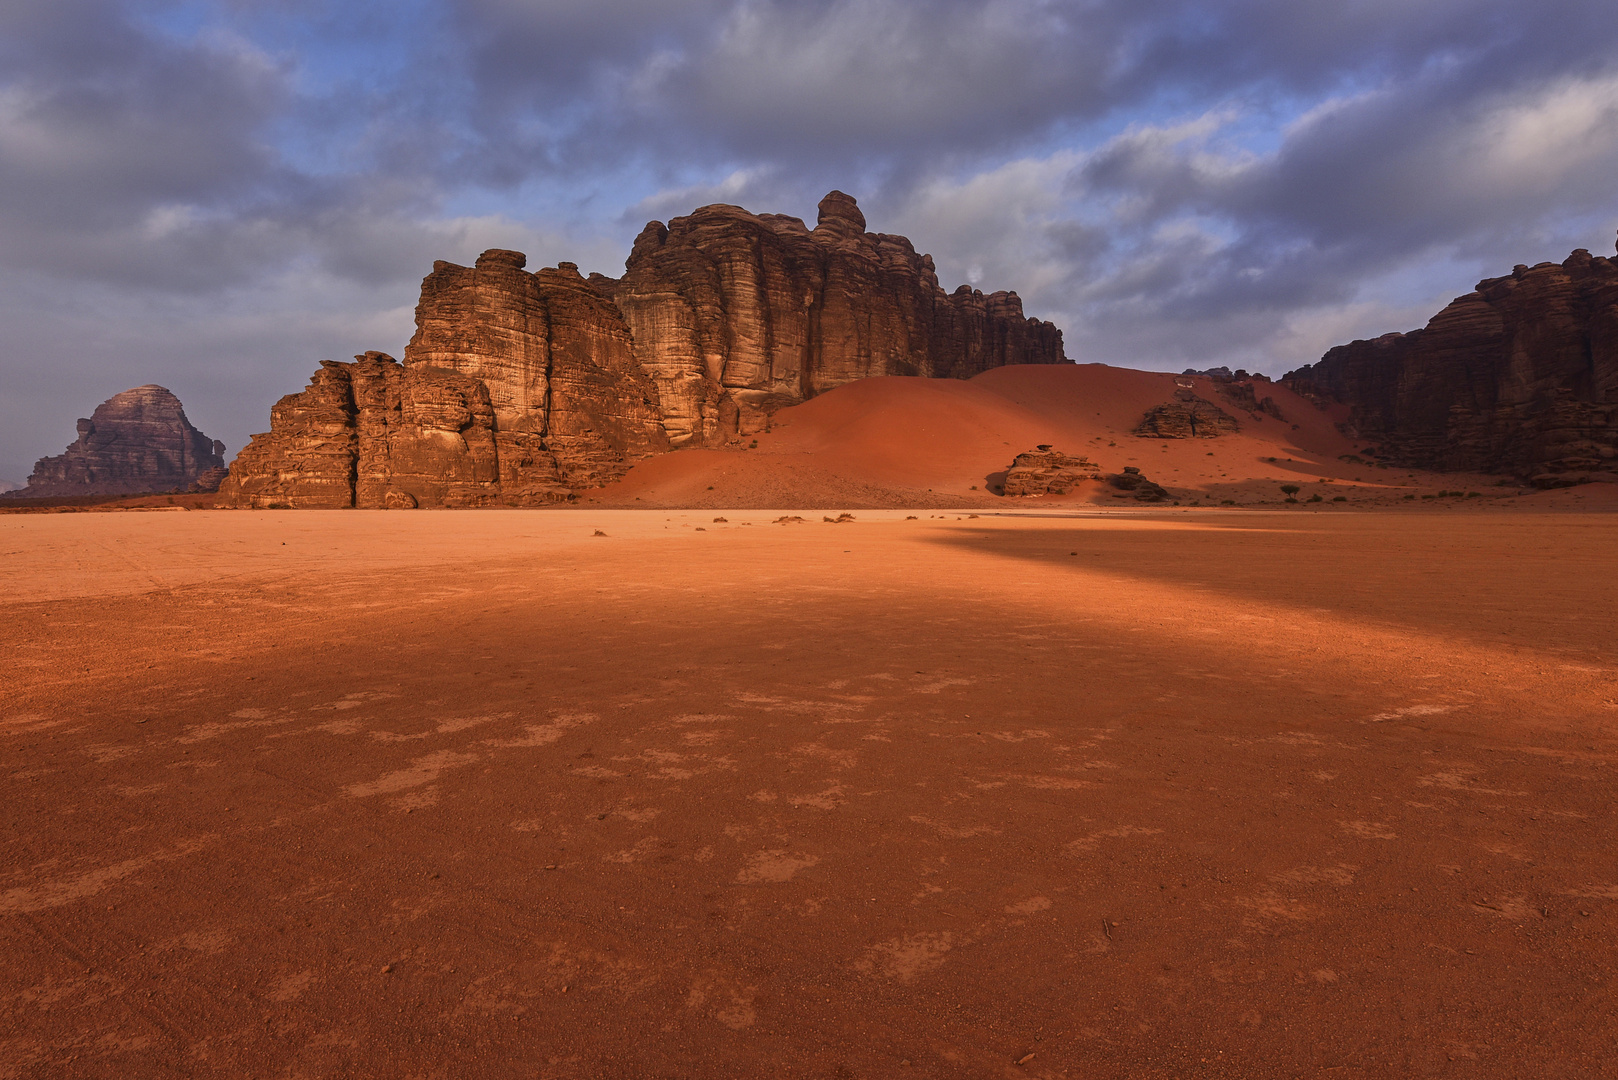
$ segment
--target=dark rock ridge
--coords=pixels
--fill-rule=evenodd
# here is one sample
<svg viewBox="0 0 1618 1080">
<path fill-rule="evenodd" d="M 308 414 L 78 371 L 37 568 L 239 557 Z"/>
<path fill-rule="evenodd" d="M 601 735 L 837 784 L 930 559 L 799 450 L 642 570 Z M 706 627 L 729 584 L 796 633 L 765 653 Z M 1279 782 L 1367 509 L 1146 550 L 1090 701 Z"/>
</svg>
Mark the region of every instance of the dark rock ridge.
<svg viewBox="0 0 1618 1080">
<path fill-rule="evenodd" d="M 1510 473 L 1549 486 L 1618 474 L 1618 263 L 1580 249 L 1561 264 L 1518 265 L 1511 275 L 1479 282 L 1476 291 L 1456 299 L 1421 330 L 1338 346 L 1316 363 L 1286 374 L 1282 384 L 1321 403 L 1333 398 L 1352 407 L 1345 431 L 1378 444 L 1378 454 L 1391 463 L 1422 468 Z"/>
<path fill-rule="evenodd" d="M 208 438 L 190 423 L 178 398 L 164 387 L 148 384 L 119 393 L 97 407 L 91 418 L 77 420 L 78 438 L 59 456 L 41 458 L 35 465 L 27 486 L 8 495 L 27 498 L 133 494 L 203 489 L 209 477 L 216 487 L 224 466 L 224 444 Z"/>
<path fill-rule="evenodd" d="M 868 233 L 854 199 L 834 191 L 823 200 L 815 230 L 792 218 L 717 204 L 642 230 L 621 279 L 581 275 L 570 262 L 529 274 L 523 253 L 490 249 L 470 268 L 439 261 L 424 283 L 403 365 L 378 352 L 349 363 L 326 361 L 304 392 L 283 398 L 271 412 L 271 432 L 254 436 L 220 489 L 225 502 L 246 506 L 337 507 L 528 505 L 561 500 L 619 478 L 638 459 L 679 446 L 719 446 L 766 427 L 773 412 L 860 377 L 889 374 L 965 378 L 1004 364 L 1066 362 L 1058 328 L 1024 316 L 1016 293 L 941 290 L 931 261 L 902 237 Z"/>
<path fill-rule="evenodd" d="M 999 493 L 1008 497 L 1024 497 L 1051 494 L 1065 494 L 1084 481 L 1099 480 L 1101 475 L 1100 467 L 1086 458 L 1069 456 L 1045 444 L 1034 450 L 1017 455 L 1007 472 Z"/>
</svg>

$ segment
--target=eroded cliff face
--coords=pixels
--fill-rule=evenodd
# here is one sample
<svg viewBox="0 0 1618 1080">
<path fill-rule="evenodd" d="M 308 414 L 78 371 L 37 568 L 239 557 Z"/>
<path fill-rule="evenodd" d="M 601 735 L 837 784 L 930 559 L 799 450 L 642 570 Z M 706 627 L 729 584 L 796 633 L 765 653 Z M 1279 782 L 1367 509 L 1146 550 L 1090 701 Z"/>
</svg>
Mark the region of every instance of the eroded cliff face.
<svg viewBox="0 0 1618 1080">
<path fill-rule="evenodd" d="M 423 283 L 414 334 L 401 365 L 381 353 L 368 353 L 351 363 L 325 362 L 304 392 L 283 398 L 272 411 L 271 430 L 242 452 L 221 492 L 225 502 L 255 506 L 363 507 L 525 505 L 554 501 L 617 480 L 638 459 L 682 445 L 719 445 L 764 426 L 775 410 L 870 374 L 968 377 L 1002 364 L 1065 362 L 1059 329 L 1025 317 L 1016 294 L 940 289 L 930 257 L 918 255 L 905 238 L 869 233 L 853 199 L 836 191 L 823 200 L 814 231 L 797 219 L 714 205 L 641 232 L 621 279 L 581 275 L 571 262 L 529 273 L 522 252 L 487 250 L 471 268 L 440 261 Z"/>
<path fill-rule="evenodd" d="M 1618 472 L 1618 263 L 1580 249 L 1559 265 L 1518 266 L 1510 276 L 1480 281 L 1476 291 L 1455 300 L 1422 329 L 1333 348 L 1321 361 L 1288 374 L 1282 382 L 1303 394 L 1334 398 L 1351 406 L 1351 424 L 1359 436 L 1379 443 L 1381 454 L 1393 463 L 1425 468 L 1512 473 L 1548 485 Z"/>
<path fill-rule="evenodd" d="M 20 497 L 57 497 L 83 495 L 125 494 L 185 490 L 217 477 L 224 467 L 224 445 L 198 431 L 185 416 L 181 402 L 167 388 L 147 384 L 115 395 L 95 409 L 91 418 L 78 420 L 78 437 L 63 454 L 38 460 L 26 487 L 11 494 Z"/>
<path fill-rule="evenodd" d="M 572 262 L 528 274 L 524 254 L 491 249 L 471 269 L 440 261 L 424 281 L 416 316 L 417 330 L 405 352 L 406 368 L 433 367 L 451 369 L 484 383 L 492 406 L 502 487 L 519 490 L 533 482 L 548 485 L 558 477 L 571 488 L 599 487 L 620 477 L 634 461 L 667 448 L 655 387 L 638 365 L 628 326 L 610 299 L 584 280 Z"/>
<path fill-rule="evenodd" d="M 852 380 L 881 374 L 965 378 L 1004 364 L 1065 362 L 1060 329 L 1025 317 L 1016 293 L 983 294 L 965 286 L 949 295 L 940 288 L 931 258 L 917 253 L 905 237 L 868 233 L 854 198 L 835 191 L 821 201 L 814 230 L 795 217 L 753 214 L 736 206 L 711 205 L 668 223 L 650 222 L 636 241 L 621 280 L 593 277 L 592 283 L 615 299 L 630 328 L 639 365 L 656 381 L 665 429 L 673 445 L 716 445 L 763 427 L 771 413 Z"/>
<path fill-rule="evenodd" d="M 283 397 L 271 410 L 271 433 L 257 435 L 238 456 L 219 491 L 223 502 L 260 508 L 403 508 L 426 506 L 524 505 L 565 500 L 570 490 L 561 480 L 554 456 L 541 449 L 526 458 L 515 453 L 502 470 L 493 404 L 487 386 L 480 380 L 450 369 L 425 365 L 407 368 L 385 353 L 369 352 L 348 363 L 325 360 L 305 391 Z"/>
</svg>

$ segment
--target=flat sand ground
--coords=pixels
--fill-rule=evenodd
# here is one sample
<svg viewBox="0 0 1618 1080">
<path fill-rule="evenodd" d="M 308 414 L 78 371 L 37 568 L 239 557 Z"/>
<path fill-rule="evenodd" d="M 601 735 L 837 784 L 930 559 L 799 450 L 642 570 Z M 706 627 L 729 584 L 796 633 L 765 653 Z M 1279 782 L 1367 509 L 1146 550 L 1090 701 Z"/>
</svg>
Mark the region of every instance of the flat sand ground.
<svg viewBox="0 0 1618 1080">
<path fill-rule="evenodd" d="M 1528 513 L 1036 512 L 1012 516 L 860 511 L 854 523 L 769 525 L 780 512 L 580 511 L 467 513 L 113 513 L 0 517 L 4 846 L 0 864 L 0 1077 L 1381 1077 L 1618 1075 L 1618 861 L 1614 854 L 1618 705 L 1618 516 Z"/>
</svg>

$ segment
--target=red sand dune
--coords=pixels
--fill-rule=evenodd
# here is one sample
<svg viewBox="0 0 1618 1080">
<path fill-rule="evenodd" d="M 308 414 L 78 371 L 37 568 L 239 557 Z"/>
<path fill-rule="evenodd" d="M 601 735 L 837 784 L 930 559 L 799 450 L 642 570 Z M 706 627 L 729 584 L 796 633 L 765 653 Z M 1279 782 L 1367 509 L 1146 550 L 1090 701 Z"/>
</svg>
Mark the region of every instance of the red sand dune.
<svg viewBox="0 0 1618 1080">
<path fill-rule="evenodd" d="M 1280 483 L 1330 481 L 1335 493 L 1359 502 L 1441 487 L 1494 485 L 1495 478 L 1417 475 L 1340 460 L 1359 446 L 1337 430 L 1338 411 L 1327 412 L 1278 385 L 1267 387 L 1286 420 L 1250 418 L 1224 399 L 1211 379 L 1094 365 L 1016 366 L 991 370 L 969 381 L 884 377 L 850 383 L 776 415 L 772 429 L 749 450 L 684 450 L 639 464 L 624 480 L 586 498 L 601 505 L 682 506 L 1004 506 L 1009 502 L 987 491 L 1016 455 L 1046 442 L 1069 454 L 1084 454 L 1111 473 L 1133 464 L 1184 501 L 1277 501 Z M 1241 432 L 1212 439 L 1162 440 L 1131 435 L 1149 409 L 1172 399 L 1177 382 L 1190 382 L 1195 392 L 1238 416 Z M 1088 485 L 1070 495 L 1041 497 L 1051 502 L 1112 502 L 1102 485 Z"/>
</svg>

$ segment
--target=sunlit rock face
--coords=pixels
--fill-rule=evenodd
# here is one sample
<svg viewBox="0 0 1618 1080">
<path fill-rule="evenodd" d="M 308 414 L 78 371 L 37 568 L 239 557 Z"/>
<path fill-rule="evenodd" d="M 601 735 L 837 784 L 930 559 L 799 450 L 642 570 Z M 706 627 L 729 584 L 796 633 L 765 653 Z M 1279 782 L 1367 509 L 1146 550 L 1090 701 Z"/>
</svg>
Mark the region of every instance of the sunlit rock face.
<svg viewBox="0 0 1618 1080">
<path fill-rule="evenodd" d="M 931 262 L 902 237 L 870 233 L 853 198 L 834 191 L 822 201 L 816 229 L 792 218 L 715 204 L 640 233 L 621 279 L 581 275 L 571 262 L 530 273 L 522 252 L 489 249 L 470 267 L 439 261 L 424 281 L 403 365 L 380 353 L 324 363 L 305 391 L 283 398 L 272 410 L 271 427 L 240 454 L 220 492 L 225 503 L 246 506 L 391 508 L 537 504 L 561 501 L 618 479 L 638 460 L 677 446 L 718 446 L 764 427 L 773 412 L 855 379 L 881 374 L 966 378 L 1002 364 L 1065 363 L 1059 329 L 1024 316 L 1016 293 L 942 292 Z"/>
<path fill-rule="evenodd" d="M 1413 467 L 1511 473 L 1547 486 L 1618 475 L 1618 263 L 1580 249 L 1559 265 L 1518 266 L 1511 275 L 1479 282 L 1476 291 L 1456 299 L 1421 330 L 1338 346 L 1315 364 L 1288 374 L 1282 381 L 1300 392 L 1349 404 L 1353 433 L 1378 444 L 1387 461 Z"/>
<path fill-rule="evenodd" d="M 224 444 L 209 438 L 189 423 L 179 399 L 163 386 L 145 385 L 119 393 L 97 407 L 90 418 L 78 420 L 78 438 L 60 455 L 39 459 L 26 487 L 14 493 L 18 497 L 59 497 L 181 491 L 217 483 L 224 466 Z"/>
<path fill-rule="evenodd" d="M 931 257 L 917 254 L 906 237 L 865 232 L 865 219 L 852 197 L 833 191 L 820 203 L 817 225 L 811 231 L 799 218 L 755 213 L 719 203 L 667 223 L 650 222 L 637 239 L 622 279 L 591 279 L 614 298 L 632 330 L 639 365 L 656 381 L 666 431 L 673 445 L 715 445 L 762 428 L 772 412 L 854 379 L 883 374 L 965 378 L 1004 364 L 1065 362 L 1060 329 L 1025 317 L 1016 293 L 983 294 L 966 286 L 949 295 L 940 288 Z"/>
</svg>

